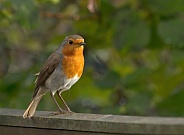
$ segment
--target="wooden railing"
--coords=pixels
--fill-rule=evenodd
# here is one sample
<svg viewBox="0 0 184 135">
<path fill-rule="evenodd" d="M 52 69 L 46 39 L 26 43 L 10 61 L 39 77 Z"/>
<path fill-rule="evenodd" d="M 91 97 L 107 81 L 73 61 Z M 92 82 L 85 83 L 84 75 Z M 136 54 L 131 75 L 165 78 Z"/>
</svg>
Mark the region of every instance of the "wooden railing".
<svg viewBox="0 0 184 135">
<path fill-rule="evenodd" d="M 64 134 L 71 135 L 106 135 L 117 134 L 128 135 L 126 134 L 135 135 L 135 134 L 142 135 L 184 135 L 184 118 L 175 118 L 157 117 L 127 116 L 113 115 L 91 114 L 77 113 L 67 114 L 55 115 L 51 112 L 41 111 L 37 111 L 33 118 L 27 119 L 22 118 L 23 110 L 5 109 L 0 109 L 0 135 L 52 135 L 50 134 L 58 135 L 66 135 Z"/>
</svg>

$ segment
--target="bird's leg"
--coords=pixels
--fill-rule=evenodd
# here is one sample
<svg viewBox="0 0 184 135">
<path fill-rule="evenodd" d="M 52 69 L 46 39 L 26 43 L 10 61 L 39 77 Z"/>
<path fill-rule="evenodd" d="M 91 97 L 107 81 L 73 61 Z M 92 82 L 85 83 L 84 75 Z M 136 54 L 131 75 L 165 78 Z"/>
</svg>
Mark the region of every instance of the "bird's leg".
<svg viewBox="0 0 184 135">
<path fill-rule="evenodd" d="M 55 98 L 53 93 L 51 91 L 50 95 L 51 93 L 51 96 L 53 99 L 55 103 L 59 109 L 60 113 L 67 113 L 62 109 L 61 108 Z"/>
<path fill-rule="evenodd" d="M 66 108 L 68 112 L 72 112 L 66 103 L 61 95 L 61 92 L 57 91 L 57 93 L 63 103 Z"/>
</svg>

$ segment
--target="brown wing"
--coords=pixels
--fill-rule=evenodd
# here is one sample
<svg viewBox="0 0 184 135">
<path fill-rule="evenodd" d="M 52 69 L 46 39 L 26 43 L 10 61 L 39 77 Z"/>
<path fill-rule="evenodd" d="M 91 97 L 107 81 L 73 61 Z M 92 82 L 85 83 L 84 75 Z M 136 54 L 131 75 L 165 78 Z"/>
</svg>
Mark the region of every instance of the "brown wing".
<svg viewBox="0 0 184 135">
<path fill-rule="evenodd" d="M 36 80 L 36 85 L 33 97 L 34 98 L 38 92 L 38 91 L 41 85 L 42 86 L 44 84 L 47 79 L 52 73 L 55 69 L 61 60 L 62 58 L 61 54 L 56 53 L 52 53 L 46 61 L 44 66 L 43 67 L 43 68 L 39 74 L 37 79 Z"/>
</svg>

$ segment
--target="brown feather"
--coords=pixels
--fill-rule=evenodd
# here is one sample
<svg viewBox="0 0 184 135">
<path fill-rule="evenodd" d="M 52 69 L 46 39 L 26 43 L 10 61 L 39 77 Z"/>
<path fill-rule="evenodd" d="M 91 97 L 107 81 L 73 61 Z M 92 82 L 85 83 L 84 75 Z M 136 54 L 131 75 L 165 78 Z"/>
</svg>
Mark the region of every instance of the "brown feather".
<svg viewBox="0 0 184 135">
<path fill-rule="evenodd" d="M 60 54 L 52 53 L 48 59 L 46 60 L 45 64 L 38 77 L 36 83 L 36 85 L 33 97 L 34 98 L 37 94 L 40 87 L 41 86 L 44 84 L 47 79 L 52 73 L 55 69 L 61 60 L 61 56 Z"/>
<path fill-rule="evenodd" d="M 28 116 L 28 118 L 32 117 L 35 112 L 36 109 L 42 97 L 41 95 L 40 97 L 36 98 L 38 99 L 32 100 L 27 109 L 24 113 L 23 116 L 23 118 L 27 118 Z"/>
</svg>

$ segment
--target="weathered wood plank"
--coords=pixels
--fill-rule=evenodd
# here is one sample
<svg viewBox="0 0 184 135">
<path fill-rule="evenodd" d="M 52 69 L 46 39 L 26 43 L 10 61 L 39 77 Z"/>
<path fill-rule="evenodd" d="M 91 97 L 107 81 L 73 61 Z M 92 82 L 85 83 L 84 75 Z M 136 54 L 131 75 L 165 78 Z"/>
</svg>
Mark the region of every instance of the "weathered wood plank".
<svg viewBox="0 0 184 135">
<path fill-rule="evenodd" d="M 0 127 L 0 134 L 3 135 L 108 135 L 106 134 L 108 133 L 103 133 L 87 132 L 77 131 L 63 130 L 59 130 L 47 129 L 33 128 L 17 127 L 13 127 L 5 126 L 7 127 L 1 126 Z M 107 134 L 109 135 L 113 135 L 114 134 Z M 122 134 L 120 135 L 125 135 L 123 134 Z"/>
<path fill-rule="evenodd" d="M 111 115 L 91 114 L 87 114 L 77 113 L 67 114 L 55 115 L 50 112 L 41 111 L 37 111 L 36 115 L 30 119 L 22 119 L 23 110 L 4 109 L 0 109 L 0 131 L 11 131 L 7 129 L 12 129 L 17 130 L 22 133 L 27 133 L 28 129 L 33 131 L 33 134 L 37 129 L 39 133 L 40 132 L 49 132 L 53 131 L 56 134 L 62 132 L 69 132 L 77 135 L 77 133 L 86 134 L 92 133 L 105 134 L 140 134 L 145 135 L 149 134 L 158 135 L 156 134 L 162 135 L 166 135 L 171 134 L 175 135 L 184 134 L 184 118 L 173 118 L 153 117 L 149 117 L 129 116 Z M 46 131 L 40 131 L 44 129 Z"/>
</svg>

